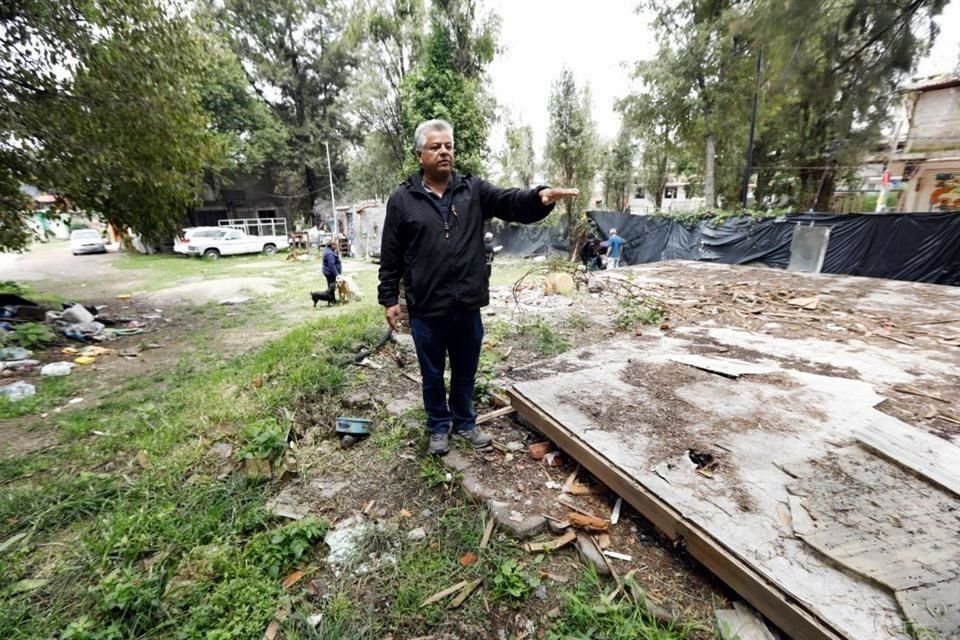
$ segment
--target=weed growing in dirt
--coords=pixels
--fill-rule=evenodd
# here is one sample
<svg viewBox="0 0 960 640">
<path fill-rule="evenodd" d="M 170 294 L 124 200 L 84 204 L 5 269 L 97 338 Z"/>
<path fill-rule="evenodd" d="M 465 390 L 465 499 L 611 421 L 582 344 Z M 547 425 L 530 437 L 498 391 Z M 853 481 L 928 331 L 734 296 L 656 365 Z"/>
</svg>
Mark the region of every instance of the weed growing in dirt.
<svg viewBox="0 0 960 640">
<path fill-rule="evenodd" d="M 527 574 L 514 559 L 506 559 L 500 563 L 494 576 L 492 594 L 495 599 L 510 599 L 517 600 L 524 599 L 534 589 L 539 585 L 539 580 Z"/>
<path fill-rule="evenodd" d="M 247 548 L 249 557 L 266 571 L 271 578 L 279 578 L 282 570 L 300 560 L 311 546 L 322 539 L 328 528 L 327 523 L 312 517 L 308 517 L 273 530 L 257 534 Z"/>
<path fill-rule="evenodd" d="M 644 606 L 642 596 L 637 599 L 627 594 L 611 601 L 605 596 L 595 570 L 583 574 L 575 587 L 564 594 L 564 601 L 559 619 L 546 634 L 546 640 L 565 640 L 569 638 L 641 638 L 645 640 L 686 640 L 694 630 L 693 625 L 673 624 L 664 624 L 654 619 Z"/>
<path fill-rule="evenodd" d="M 434 487 L 449 484 L 452 480 L 452 475 L 438 458 L 431 456 L 427 456 L 421 460 L 419 470 L 419 475 L 426 483 L 428 487 Z"/>
<path fill-rule="evenodd" d="M 666 310 L 660 303 L 651 298 L 640 298 L 633 296 L 628 296 L 623 301 L 614 325 L 621 330 L 630 330 L 640 324 L 649 325 L 660 325 L 666 317 Z"/>
<path fill-rule="evenodd" d="M 572 343 L 567 339 L 555 331 L 552 326 L 540 317 L 533 321 L 519 325 L 516 330 L 520 336 L 530 336 L 533 340 L 533 346 L 539 354 L 546 356 L 558 355 L 572 348 Z"/>
<path fill-rule="evenodd" d="M 276 464 L 286 452 L 289 428 L 279 424 L 274 420 L 264 419 L 251 422 L 243 427 L 241 452 L 241 456 L 245 459 L 267 459 Z"/>
<path fill-rule="evenodd" d="M 28 349 L 41 349 L 53 343 L 55 338 L 47 326 L 39 323 L 29 322 L 18 324 L 13 331 L 5 336 L 4 343 L 10 345 L 22 347 Z"/>
</svg>

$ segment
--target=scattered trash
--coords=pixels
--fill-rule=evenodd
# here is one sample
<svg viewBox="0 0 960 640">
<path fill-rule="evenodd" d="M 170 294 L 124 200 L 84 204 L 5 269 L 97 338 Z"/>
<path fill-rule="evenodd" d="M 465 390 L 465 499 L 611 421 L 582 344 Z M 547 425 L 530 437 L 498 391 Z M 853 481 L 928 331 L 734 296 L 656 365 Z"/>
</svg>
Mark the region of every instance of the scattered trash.
<svg viewBox="0 0 960 640">
<path fill-rule="evenodd" d="M 15 361 L 29 359 L 33 354 L 33 352 L 27 349 L 20 347 L 7 347 L 3 348 L 0 348 L 0 360 L 7 361 Z"/>
<path fill-rule="evenodd" d="M 309 625 L 315 628 L 319 625 L 323 618 L 323 614 L 321 613 L 311 614 L 311 615 L 307 617 L 307 621 Z"/>
<path fill-rule="evenodd" d="M 341 448 L 347 449 L 355 445 L 370 434 L 370 427 L 373 421 L 365 419 L 350 417 L 338 417 L 336 420 L 336 425 L 335 429 L 337 434 L 341 435 Z"/>
<path fill-rule="evenodd" d="M 472 566 L 476 563 L 478 559 L 476 554 L 472 552 L 468 552 L 459 558 L 459 563 L 464 567 Z"/>
<path fill-rule="evenodd" d="M 427 536 L 427 532 L 423 527 L 419 527 L 412 530 L 407 533 L 407 538 L 412 541 L 419 541 L 425 539 Z"/>
<path fill-rule="evenodd" d="M 75 365 L 72 362 L 64 361 L 49 363 L 40 368 L 40 374 L 43 376 L 52 376 L 56 377 L 69 375 Z"/>
<path fill-rule="evenodd" d="M 515 453 L 521 451 L 525 448 L 522 442 L 517 441 L 510 441 L 505 446 L 508 451 Z"/>
<path fill-rule="evenodd" d="M 81 397 L 77 397 L 70 399 L 67 404 L 78 404 L 83 402 L 85 400 Z"/>
<path fill-rule="evenodd" d="M 118 294 L 117 296 L 116 294 L 116 299 L 121 300 L 127 300 L 131 298 L 131 294 Z"/>
<path fill-rule="evenodd" d="M 610 518 L 610 525 L 616 525 L 619 520 L 622 507 L 622 498 L 618 497 L 614 505 Z"/>
<path fill-rule="evenodd" d="M 632 556 L 625 554 L 609 550 L 604 550 L 602 554 L 608 557 L 628 562 L 632 561 Z"/>
<path fill-rule="evenodd" d="M 551 452 L 554 448 L 553 443 L 549 441 L 544 441 L 535 443 L 528 446 L 528 452 L 531 458 L 537 460 L 543 459 L 546 454 Z"/>
<path fill-rule="evenodd" d="M 556 490 L 560 490 L 563 486 L 561 484 L 551 480 L 545 483 L 545 487 L 548 489 Z"/>
<path fill-rule="evenodd" d="M 563 462 L 560 452 L 556 451 L 545 454 L 543 459 L 547 466 L 553 467 L 557 467 L 562 466 Z"/>
<path fill-rule="evenodd" d="M 26 359 L 27 360 L 4 361 L 0 360 L 0 371 L 5 370 L 16 371 L 25 370 L 29 370 L 40 364 L 38 360 Z"/>
<path fill-rule="evenodd" d="M 8 385 L 0 387 L 0 396 L 6 397 L 9 401 L 14 402 L 36 394 L 36 389 L 34 385 L 23 381 L 19 381 Z"/>
<path fill-rule="evenodd" d="M 92 364 L 96 362 L 96 358 L 92 356 L 80 356 L 74 359 L 74 363 L 81 365 L 87 365 Z"/>
<path fill-rule="evenodd" d="M 251 299 L 250 297 L 242 296 L 238 296 L 219 301 L 219 304 L 225 306 L 231 306 L 243 304 L 250 301 Z"/>
<path fill-rule="evenodd" d="M 94 322 L 96 316 L 81 304 L 75 304 L 61 312 L 61 320 L 70 324 L 84 324 Z"/>
</svg>

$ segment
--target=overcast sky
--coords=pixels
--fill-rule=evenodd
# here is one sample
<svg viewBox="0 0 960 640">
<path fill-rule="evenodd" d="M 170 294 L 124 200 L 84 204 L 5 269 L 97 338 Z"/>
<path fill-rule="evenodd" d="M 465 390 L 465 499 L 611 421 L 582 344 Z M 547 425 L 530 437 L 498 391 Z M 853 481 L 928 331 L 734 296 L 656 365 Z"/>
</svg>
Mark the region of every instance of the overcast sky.
<svg viewBox="0 0 960 640">
<path fill-rule="evenodd" d="M 620 121 L 613 109 L 614 100 L 629 92 L 632 62 L 652 57 L 656 52 L 656 43 L 648 24 L 648 17 L 634 14 L 635 0 L 482 0 L 485 6 L 497 13 L 502 21 L 499 41 L 503 49 L 489 68 L 493 92 L 499 104 L 514 116 L 533 126 L 538 157 L 542 150 L 548 124 L 547 104 L 552 83 L 565 65 L 574 72 L 578 85 L 589 81 L 592 94 L 593 116 L 602 135 L 609 139 L 616 134 Z M 939 19 L 942 31 L 930 56 L 921 63 L 918 73 L 922 75 L 950 72 L 956 67 L 960 49 L 960 0 L 952 0 Z M 497 126 L 492 140 L 494 151 L 502 147 L 502 126 Z"/>
</svg>

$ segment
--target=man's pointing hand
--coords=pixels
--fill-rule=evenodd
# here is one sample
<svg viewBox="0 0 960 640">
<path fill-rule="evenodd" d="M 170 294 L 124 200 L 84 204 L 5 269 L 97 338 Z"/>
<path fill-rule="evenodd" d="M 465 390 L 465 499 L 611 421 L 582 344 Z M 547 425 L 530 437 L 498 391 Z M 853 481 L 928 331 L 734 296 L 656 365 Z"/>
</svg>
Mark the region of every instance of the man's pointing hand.
<svg viewBox="0 0 960 640">
<path fill-rule="evenodd" d="M 579 190 L 574 188 L 573 189 L 555 188 L 547 188 L 540 191 L 539 194 L 541 201 L 544 206 L 548 206 L 557 202 L 562 199 L 575 197 L 579 195 Z"/>
</svg>

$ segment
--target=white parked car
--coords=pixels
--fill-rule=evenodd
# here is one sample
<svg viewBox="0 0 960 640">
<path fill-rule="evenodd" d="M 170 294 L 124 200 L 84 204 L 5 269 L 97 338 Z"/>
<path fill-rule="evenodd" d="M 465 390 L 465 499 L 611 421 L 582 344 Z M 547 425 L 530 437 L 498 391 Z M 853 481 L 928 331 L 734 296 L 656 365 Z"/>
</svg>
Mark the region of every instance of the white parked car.
<svg viewBox="0 0 960 640">
<path fill-rule="evenodd" d="M 70 232 L 70 244 L 73 255 L 88 253 L 106 253 L 106 249 L 105 242 L 101 235 L 101 233 L 93 229 L 81 229 Z"/>
<path fill-rule="evenodd" d="M 181 235 L 174 241 L 173 252 L 185 255 L 191 255 L 188 249 L 189 241 L 193 238 L 214 238 L 223 237 L 229 229 L 222 227 L 211 227 L 196 227 L 184 229 Z"/>
<path fill-rule="evenodd" d="M 221 256 L 257 253 L 272 255 L 279 250 L 289 248 L 289 239 L 285 236 L 262 236 L 248 235 L 237 229 L 221 227 L 217 230 L 222 232 L 211 237 L 193 235 L 187 242 L 186 248 L 188 255 L 205 257 L 215 259 Z"/>
</svg>

